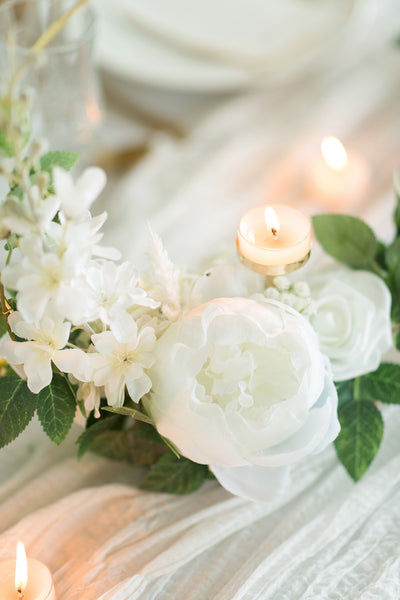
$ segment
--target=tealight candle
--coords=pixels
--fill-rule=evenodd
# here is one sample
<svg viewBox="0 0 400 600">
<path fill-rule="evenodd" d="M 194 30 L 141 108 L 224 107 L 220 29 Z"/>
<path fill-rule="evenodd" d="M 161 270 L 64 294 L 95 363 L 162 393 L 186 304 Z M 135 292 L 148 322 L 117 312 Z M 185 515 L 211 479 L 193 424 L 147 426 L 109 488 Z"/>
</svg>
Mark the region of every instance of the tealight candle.
<svg viewBox="0 0 400 600">
<path fill-rule="evenodd" d="M 56 600 L 54 585 L 52 575 L 46 565 L 35 559 L 26 557 L 25 550 L 23 545 L 20 541 L 17 546 L 17 559 L 11 558 L 0 561 L 0 600 Z"/>
<path fill-rule="evenodd" d="M 259 273 L 274 276 L 290 273 L 306 263 L 310 254 L 312 230 L 310 219 L 297 209 L 288 205 L 275 204 L 268 207 L 258 207 L 251 210 L 244 215 L 239 224 L 237 238 L 237 248 L 241 262 L 247 267 Z"/>
<path fill-rule="evenodd" d="M 310 166 L 307 179 L 307 192 L 309 196 L 320 204 L 331 210 L 340 211 L 350 210 L 360 202 L 367 189 L 370 178 L 370 171 L 366 159 L 354 152 L 347 152 L 340 140 L 334 137 L 326 137 L 321 144 L 321 154 Z"/>
</svg>

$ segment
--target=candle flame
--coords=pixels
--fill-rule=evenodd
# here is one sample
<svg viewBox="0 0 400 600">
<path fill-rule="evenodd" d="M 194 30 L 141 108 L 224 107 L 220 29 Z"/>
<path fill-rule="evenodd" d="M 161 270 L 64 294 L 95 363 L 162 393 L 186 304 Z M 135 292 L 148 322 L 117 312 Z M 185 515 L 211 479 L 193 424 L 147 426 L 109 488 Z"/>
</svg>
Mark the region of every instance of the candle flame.
<svg viewBox="0 0 400 600">
<path fill-rule="evenodd" d="M 25 590 L 27 583 L 28 573 L 26 552 L 24 546 L 22 542 L 18 542 L 17 547 L 16 561 L 15 582 L 15 586 L 16 590 L 20 595 Z"/>
<path fill-rule="evenodd" d="M 340 140 L 334 137 L 325 137 L 321 144 L 321 151 L 324 158 L 328 165 L 333 169 L 339 171 L 344 169 L 347 163 L 347 153 L 343 145 Z"/>
<path fill-rule="evenodd" d="M 275 236 L 279 233 L 280 225 L 279 220 L 275 212 L 272 208 L 273 207 L 267 206 L 264 213 L 265 219 L 265 220 L 268 230 L 269 228 L 274 236 Z"/>
</svg>

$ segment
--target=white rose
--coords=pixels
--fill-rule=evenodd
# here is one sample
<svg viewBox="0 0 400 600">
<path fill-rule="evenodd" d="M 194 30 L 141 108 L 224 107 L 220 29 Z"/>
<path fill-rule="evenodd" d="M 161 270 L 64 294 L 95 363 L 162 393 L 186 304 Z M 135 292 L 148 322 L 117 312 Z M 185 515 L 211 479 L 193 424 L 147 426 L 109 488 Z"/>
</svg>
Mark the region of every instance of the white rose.
<svg viewBox="0 0 400 600">
<path fill-rule="evenodd" d="M 320 352 L 316 335 L 309 323 L 298 313 L 280 303 L 264 304 L 245 298 L 223 298 L 204 304 L 185 314 L 162 335 L 156 346 L 156 362 L 150 373 L 154 389 L 146 404 L 160 434 L 170 439 L 183 455 L 198 463 L 208 464 L 222 485 L 232 493 L 256 500 L 265 500 L 276 494 L 287 478 L 288 466 L 309 454 L 319 452 L 338 435 L 339 427 L 336 413 L 337 395 L 333 383 L 326 373 L 324 358 Z"/>
<path fill-rule="evenodd" d="M 390 311 L 391 307 L 391 297 L 388 288 L 380 278 L 370 272 L 341 269 L 310 279 L 312 294 L 315 301 L 316 313 L 310 320 L 319 337 L 321 349 L 330 359 L 335 380 L 340 381 L 352 378 L 376 370 L 380 364 L 382 356 L 393 344 L 392 339 Z"/>
</svg>

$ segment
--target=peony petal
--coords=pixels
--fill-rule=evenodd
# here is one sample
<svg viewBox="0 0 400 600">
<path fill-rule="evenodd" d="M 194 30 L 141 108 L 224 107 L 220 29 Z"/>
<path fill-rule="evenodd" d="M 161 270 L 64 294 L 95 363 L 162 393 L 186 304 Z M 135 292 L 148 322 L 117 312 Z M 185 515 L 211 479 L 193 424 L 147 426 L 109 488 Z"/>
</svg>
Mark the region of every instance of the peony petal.
<svg viewBox="0 0 400 600">
<path fill-rule="evenodd" d="M 264 502 L 274 499 L 278 496 L 283 493 L 290 480 L 290 473 L 288 467 L 282 467 L 272 468 L 257 466 L 245 466 L 229 468 L 210 465 L 210 469 L 223 487 L 233 494 L 250 500 Z"/>
</svg>

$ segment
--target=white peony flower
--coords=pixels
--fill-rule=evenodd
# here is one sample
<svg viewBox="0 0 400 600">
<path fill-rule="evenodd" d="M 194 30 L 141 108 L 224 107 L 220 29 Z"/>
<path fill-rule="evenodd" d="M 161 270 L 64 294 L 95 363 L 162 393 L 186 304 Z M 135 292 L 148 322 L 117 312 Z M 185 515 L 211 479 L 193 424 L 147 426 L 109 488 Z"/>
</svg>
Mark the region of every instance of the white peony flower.
<svg viewBox="0 0 400 600">
<path fill-rule="evenodd" d="M 329 357 L 332 367 L 334 380 L 340 381 L 352 378 L 376 370 L 381 362 L 382 355 L 393 345 L 391 327 L 391 296 L 387 287 L 379 277 L 367 271 L 355 271 L 344 268 L 309 279 L 317 313 L 310 320 L 319 337 L 322 351 Z"/>
<path fill-rule="evenodd" d="M 8 320 L 12 331 L 20 338 L 27 340 L 22 342 L 11 340 L 8 335 L 2 337 L 0 341 L 0 355 L 6 359 L 12 366 L 22 366 L 27 378 L 28 387 L 34 393 L 38 393 L 51 382 L 53 373 L 51 363 L 52 362 L 63 372 L 72 374 L 79 380 L 87 380 L 87 369 L 86 354 L 80 349 L 64 349 L 68 341 L 70 330 L 70 324 L 47 316 L 43 318 L 38 327 L 25 321 L 20 313 L 16 311 L 11 314 Z"/>
<path fill-rule="evenodd" d="M 315 332 L 301 315 L 280 303 L 262 304 L 250 299 L 226 298 L 212 301 L 186 313 L 161 336 L 156 347 L 156 361 L 150 373 L 153 384 L 151 396 L 144 401 L 161 435 L 170 439 L 186 457 L 196 462 L 209 465 L 221 484 L 233 493 L 256 500 L 264 500 L 274 495 L 286 479 L 288 466 L 311 453 L 319 452 L 336 437 L 339 431 L 336 389 L 326 372 L 324 356 L 320 352 Z"/>
<path fill-rule="evenodd" d="M 53 178 L 56 197 L 60 205 L 63 212 L 67 219 L 78 220 L 85 216 L 90 207 L 102 191 L 106 183 L 106 176 L 104 171 L 97 167 L 91 167 L 83 171 L 79 178 L 74 182 L 72 175 L 59 167 L 53 167 Z"/>
<path fill-rule="evenodd" d="M 150 377 L 143 371 L 153 365 L 155 360 L 152 353 L 156 340 L 154 330 L 150 327 L 144 327 L 139 331 L 135 321 L 131 319 L 130 326 L 126 328 L 124 334 L 107 331 L 92 336 L 92 341 L 97 352 L 88 354 L 92 370 L 92 380 L 96 386 L 104 386 L 105 393 L 109 406 L 123 406 L 126 388 L 133 402 L 139 402 L 143 395 L 149 392 L 151 385 Z"/>
</svg>

